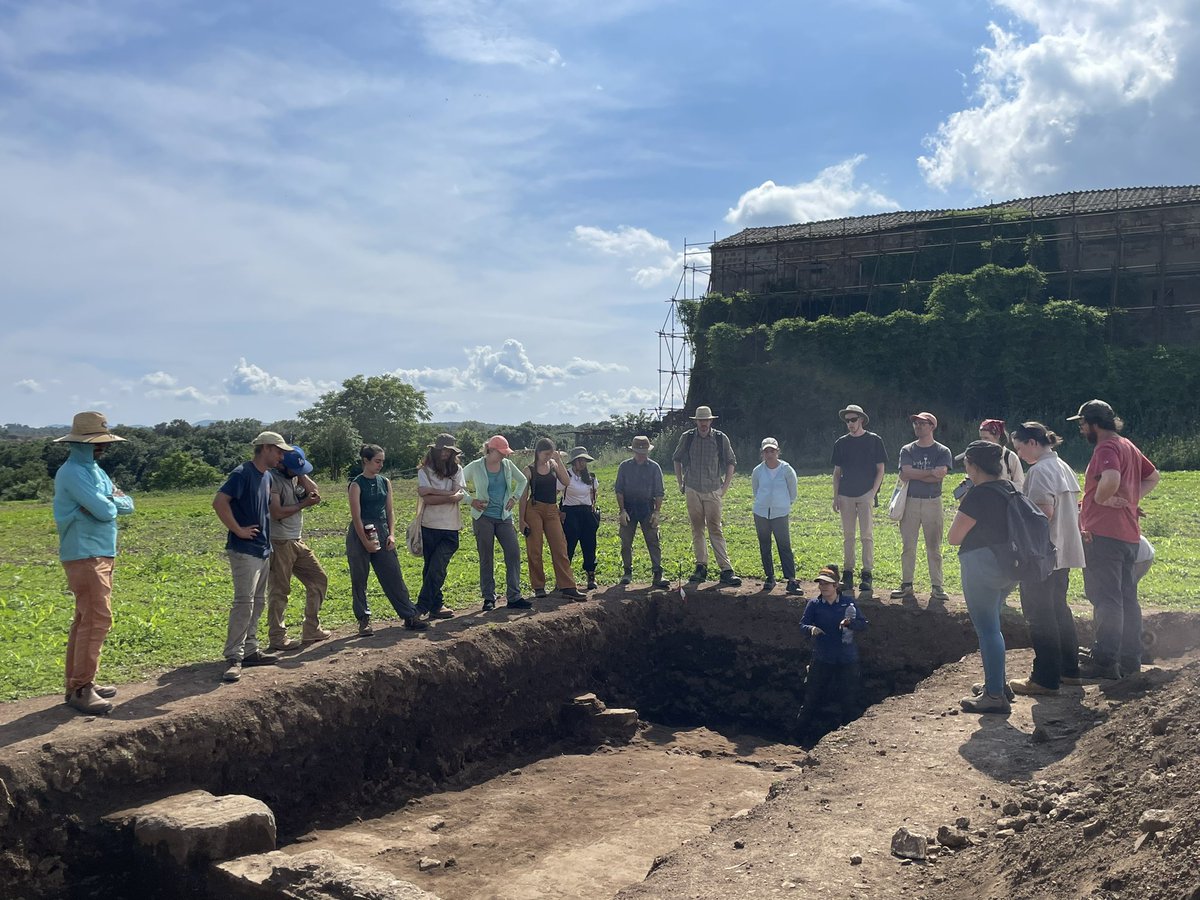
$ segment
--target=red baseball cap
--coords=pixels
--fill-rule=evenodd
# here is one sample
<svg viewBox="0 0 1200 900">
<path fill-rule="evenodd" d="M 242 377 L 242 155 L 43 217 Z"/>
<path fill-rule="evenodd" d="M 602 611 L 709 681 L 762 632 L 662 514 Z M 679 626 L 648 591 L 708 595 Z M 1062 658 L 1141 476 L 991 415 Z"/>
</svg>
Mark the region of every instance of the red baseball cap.
<svg viewBox="0 0 1200 900">
<path fill-rule="evenodd" d="M 936 429 L 938 425 L 937 419 L 932 413 L 926 412 L 921 412 L 910 416 L 910 421 L 924 421 L 931 425 Z"/>
</svg>

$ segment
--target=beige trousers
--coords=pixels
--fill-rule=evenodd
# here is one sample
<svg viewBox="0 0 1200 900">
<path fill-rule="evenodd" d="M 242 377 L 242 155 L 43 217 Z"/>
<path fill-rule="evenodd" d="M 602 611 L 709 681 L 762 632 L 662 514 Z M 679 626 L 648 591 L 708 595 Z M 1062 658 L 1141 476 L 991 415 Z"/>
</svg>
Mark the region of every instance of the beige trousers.
<svg viewBox="0 0 1200 900">
<path fill-rule="evenodd" d="M 843 570 L 852 570 L 855 566 L 855 547 L 856 527 L 861 538 L 862 550 L 862 571 L 873 571 L 873 509 L 874 491 L 857 497 L 838 496 L 843 534 Z"/>
<path fill-rule="evenodd" d="M 301 540 L 272 541 L 272 553 L 270 560 L 268 606 L 268 632 L 270 646 L 283 646 L 287 640 L 285 616 L 290 596 L 292 576 L 298 579 L 305 588 L 305 608 L 301 640 L 317 638 L 320 629 L 319 613 L 328 589 L 328 577 L 312 550 Z"/>
<path fill-rule="evenodd" d="M 706 527 L 716 561 L 721 571 L 731 570 L 731 566 L 723 533 L 721 516 L 723 499 L 719 491 L 700 492 L 688 487 L 685 494 L 691 530 L 694 554 L 698 565 L 707 566 L 709 557 L 705 536 Z"/>
<path fill-rule="evenodd" d="M 902 540 L 902 583 L 911 584 L 914 580 L 918 534 L 923 532 L 931 586 L 943 586 L 943 561 L 941 548 L 943 535 L 943 513 L 942 498 L 917 499 L 910 496 L 906 501 L 904 514 L 900 524 Z"/>
</svg>

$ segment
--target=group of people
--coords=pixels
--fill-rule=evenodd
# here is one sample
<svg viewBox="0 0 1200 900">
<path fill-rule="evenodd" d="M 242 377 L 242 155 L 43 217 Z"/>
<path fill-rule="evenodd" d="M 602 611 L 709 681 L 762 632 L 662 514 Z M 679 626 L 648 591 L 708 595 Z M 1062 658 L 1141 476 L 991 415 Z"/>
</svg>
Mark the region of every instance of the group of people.
<svg viewBox="0 0 1200 900">
<path fill-rule="evenodd" d="M 963 707 L 978 712 L 1007 711 L 1012 695 L 1050 693 L 1075 679 L 1127 675 L 1140 667 L 1140 609 L 1135 596 L 1139 555 L 1138 502 L 1159 479 L 1155 469 L 1119 431 L 1121 424 L 1107 403 L 1094 399 L 1079 409 L 1080 432 L 1095 446 L 1079 512 L 1077 477 L 1054 451 L 1061 439 L 1039 422 L 1025 422 L 1009 436 L 1001 419 L 984 420 L 979 438 L 960 457 L 968 476 L 954 493 L 962 501 L 949 533 L 949 544 L 959 547 L 964 595 L 980 639 L 986 677 Z M 550 438 L 538 439 L 531 464 L 518 467 L 502 434 L 487 439 L 480 457 L 464 465 L 453 435 L 441 434 L 428 448 L 417 475 L 418 509 L 405 543 L 424 559 L 420 591 L 413 603 L 397 555 L 395 509 L 382 446 L 366 444 L 360 450 L 361 472 L 347 485 L 350 517 L 345 539 L 354 614 L 362 637 L 374 633 L 366 585 L 371 572 L 406 629 L 425 630 L 430 620 L 452 618 L 443 594 L 449 563 L 458 549 L 466 502 L 478 554 L 483 611 L 494 610 L 498 599 L 493 553 L 499 543 L 505 569 L 505 607 L 526 610 L 533 604 L 521 594 L 521 532 L 534 599 L 549 596 L 543 549 L 548 543 L 556 593 L 581 602 L 596 585 L 599 489 L 586 448 L 577 447 L 565 458 Z M 330 581 L 303 537 L 303 512 L 323 499 L 304 451 L 266 430 L 253 439 L 253 458 L 233 469 L 212 500 L 213 509 L 227 531 L 225 545 L 233 582 L 222 679 L 237 682 L 244 667 L 274 664 L 283 653 L 330 637 L 319 618 Z M 72 453 L 57 474 L 54 508 L 63 564 L 77 605 L 67 647 L 66 702 L 85 713 L 107 713 L 115 688 L 96 684 L 101 646 L 111 624 L 111 590 L 117 516 L 133 511 L 133 500 L 116 488 L 96 462 L 115 436 L 100 412 L 78 413 L 67 436 Z M 818 596 L 807 604 L 801 628 L 815 640 L 807 714 L 836 686 L 847 712 L 857 686 L 858 658 L 852 635 L 868 624 L 855 602 L 873 597 L 874 515 L 889 456 L 861 406 L 851 404 L 838 412 L 847 430 L 833 445 L 833 510 L 841 515 L 844 566 L 825 566 L 817 575 Z M 696 562 L 689 583 L 709 580 L 710 547 L 720 585 L 739 586 L 723 534 L 722 507 L 738 463 L 729 436 L 715 428 L 711 407 L 699 406 L 672 454 L 677 486 L 685 498 Z M 956 462 L 949 449 L 935 440 L 936 416 L 925 411 L 910 416 L 915 439 L 900 449 L 898 483 L 890 511 L 900 524 L 903 574 L 892 599 L 913 600 L 917 539 L 923 533 L 933 602 L 947 599 L 942 577 L 942 484 Z M 1006 682 L 998 610 L 1017 582 L 993 552 L 1007 540 L 1007 502 L 1020 489 L 1048 519 L 1058 559 L 1049 578 L 1018 584 L 1037 657 L 1030 677 Z M 624 586 L 632 582 L 634 538 L 641 529 L 656 588 L 666 588 L 659 531 L 665 481 L 648 436 L 635 436 L 615 478 Z M 766 437 L 752 475 L 753 517 L 768 592 L 776 586 L 774 555 L 778 554 L 787 594 L 801 594 L 790 538 L 790 510 L 797 498 L 797 477 L 774 437 Z M 1066 595 L 1070 568 L 1084 568 L 1086 593 L 1096 609 L 1096 643 L 1079 655 Z M 293 576 L 305 587 L 305 604 L 299 640 L 289 637 L 285 621 Z M 268 647 L 257 644 L 258 625 L 264 608 L 268 614 Z M 582 590 L 571 569 L 578 547 L 587 583 Z M 854 596 L 857 548 L 861 547 L 858 594 Z"/>
</svg>

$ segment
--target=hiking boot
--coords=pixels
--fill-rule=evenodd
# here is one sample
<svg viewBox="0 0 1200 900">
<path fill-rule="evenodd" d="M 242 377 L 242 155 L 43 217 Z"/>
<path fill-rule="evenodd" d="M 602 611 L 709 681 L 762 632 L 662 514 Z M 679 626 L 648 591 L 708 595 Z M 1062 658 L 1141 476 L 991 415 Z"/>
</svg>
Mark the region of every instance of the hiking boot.
<svg viewBox="0 0 1200 900">
<path fill-rule="evenodd" d="M 578 602 L 582 602 L 587 600 L 587 594 L 578 590 L 577 588 L 565 588 L 560 590 L 560 594 L 565 598 Z"/>
<path fill-rule="evenodd" d="M 93 684 L 88 683 L 69 693 L 66 698 L 66 703 L 76 710 L 88 715 L 105 715 L 112 711 L 113 704 L 99 696 L 95 690 Z"/>
<path fill-rule="evenodd" d="M 859 598 L 870 598 L 873 594 L 873 578 L 871 570 L 863 570 L 860 572 L 859 585 Z"/>
<path fill-rule="evenodd" d="M 371 623 L 371 619 L 370 615 L 362 618 L 358 619 L 358 635 L 364 637 L 372 636 L 374 633 Z"/>
<path fill-rule="evenodd" d="M 786 593 L 790 595 L 797 595 L 802 596 L 803 592 L 797 580 L 793 579 L 787 581 L 786 588 Z"/>
<path fill-rule="evenodd" d="M 1058 695 L 1058 688 L 1053 689 L 1046 687 L 1036 682 L 1031 678 L 1012 680 L 1008 681 L 1008 688 L 1016 694 L 1028 696 L 1054 695 Z"/>
<path fill-rule="evenodd" d="M 891 591 L 890 595 L 890 599 L 915 600 L 915 594 L 912 583 L 902 583 L 900 587 Z"/>
<path fill-rule="evenodd" d="M 670 588 L 670 582 L 664 578 L 663 573 L 661 569 L 655 569 L 652 574 L 652 587 L 656 589 L 665 590 Z"/>
<path fill-rule="evenodd" d="M 1090 658 L 1085 662 L 1081 662 L 1079 675 L 1081 679 L 1117 680 L 1122 676 L 1117 664 L 1113 663 L 1106 665 L 1099 664 Z"/>
<path fill-rule="evenodd" d="M 719 583 L 728 586 L 740 586 L 742 582 L 740 578 L 736 575 L 732 569 L 721 570 L 719 577 Z"/>
<path fill-rule="evenodd" d="M 843 570 L 839 593 L 853 593 L 854 571 L 851 567 Z"/>
<path fill-rule="evenodd" d="M 506 601 L 506 608 L 511 609 L 532 609 L 533 605 L 530 601 L 522 598 L 521 598 Z"/>
<path fill-rule="evenodd" d="M 332 636 L 332 631 L 319 628 L 317 630 L 308 635 L 302 636 L 302 645 L 307 646 L 327 639 Z"/>
<path fill-rule="evenodd" d="M 277 655 L 260 651 L 255 651 L 254 653 L 244 656 L 241 662 L 243 668 L 248 667 L 252 667 L 274 665 L 278 663 L 279 659 Z"/>
<path fill-rule="evenodd" d="M 689 583 L 701 583 L 707 581 L 707 566 L 705 565 L 697 564 L 696 568 L 688 580 Z"/>
<path fill-rule="evenodd" d="M 429 626 L 428 622 L 424 621 L 418 616 L 404 618 L 404 626 L 407 630 L 422 631 L 427 630 Z"/>
<path fill-rule="evenodd" d="M 762 585 L 762 589 L 764 592 L 768 592 L 772 590 L 777 586 L 777 582 L 775 578 L 771 577 L 764 580 Z"/>
<path fill-rule="evenodd" d="M 946 593 L 941 585 L 935 585 L 931 587 L 930 600 L 934 601 L 944 602 L 949 599 L 949 595 Z"/>
<path fill-rule="evenodd" d="M 268 648 L 271 652 L 288 652 L 300 649 L 302 645 L 300 641 L 294 639 L 287 638 L 281 643 L 271 643 Z"/>
<path fill-rule="evenodd" d="M 452 610 L 443 607 L 435 611 L 428 614 L 430 619 L 444 620 L 453 618 L 455 614 Z"/>
<path fill-rule="evenodd" d="M 972 713 L 979 713 L 984 714 L 991 713 L 1005 715 L 1011 714 L 1011 702 L 1005 697 L 996 697 L 985 692 L 977 696 L 965 697 L 960 700 L 960 705 L 965 712 Z"/>
<path fill-rule="evenodd" d="M 1125 678 L 1131 677 L 1140 673 L 1142 669 L 1140 662 L 1124 661 L 1120 661 L 1118 665 L 1118 669 L 1120 673 L 1120 677 Z M 99 693 L 99 688 L 96 692 Z"/>
<path fill-rule="evenodd" d="M 595 572 L 591 571 L 586 573 L 587 577 L 586 589 L 589 591 L 597 590 L 598 585 L 597 584 Z"/>
<path fill-rule="evenodd" d="M 482 606 L 482 611 L 485 612 L 493 611 L 496 606 L 496 601 L 493 599 L 484 599 Z"/>
<path fill-rule="evenodd" d="M 982 683 L 974 683 L 971 689 L 973 695 L 977 697 L 985 693 L 985 685 Z M 1015 699 L 1015 694 L 1010 683 L 1006 683 L 1004 687 L 1005 698 L 1011 702 Z"/>
<path fill-rule="evenodd" d="M 240 680 L 242 672 L 242 663 L 237 660 L 228 660 L 226 668 L 222 676 L 222 681 L 229 683 L 236 682 Z"/>
<path fill-rule="evenodd" d="M 547 591 L 543 588 L 535 588 L 533 593 L 535 598 L 540 599 L 546 598 L 548 595 Z"/>
<path fill-rule="evenodd" d="M 632 576 L 631 572 L 626 571 L 622 576 L 619 581 L 619 585 L 626 586 L 632 584 Z"/>
<path fill-rule="evenodd" d="M 93 684 L 93 689 L 98 696 L 104 699 L 110 699 L 116 696 L 117 692 L 117 688 L 115 686 L 107 685 L 97 685 Z"/>
</svg>

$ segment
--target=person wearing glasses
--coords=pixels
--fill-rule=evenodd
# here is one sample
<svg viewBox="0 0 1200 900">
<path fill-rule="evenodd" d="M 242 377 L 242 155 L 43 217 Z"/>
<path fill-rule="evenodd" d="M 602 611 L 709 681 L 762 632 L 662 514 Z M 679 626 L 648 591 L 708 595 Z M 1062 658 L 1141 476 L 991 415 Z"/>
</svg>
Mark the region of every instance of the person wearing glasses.
<svg viewBox="0 0 1200 900">
<path fill-rule="evenodd" d="M 862 547 L 862 565 L 859 584 L 860 600 L 873 596 L 873 576 L 874 550 L 872 513 L 882 482 L 888 458 L 881 436 L 866 430 L 869 418 L 861 406 L 851 404 L 838 412 L 848 431 L 835 441 L 832 457 L 833 471 L 833 510 L 840 514 L 843 537 L 843 592 L 852 593 L 856 553 L 856 527 Z"/>
</svg>

